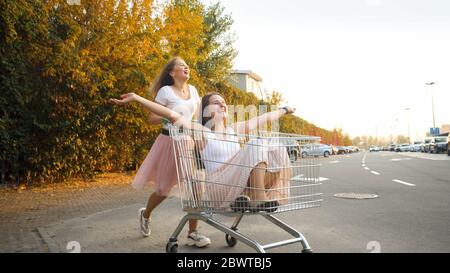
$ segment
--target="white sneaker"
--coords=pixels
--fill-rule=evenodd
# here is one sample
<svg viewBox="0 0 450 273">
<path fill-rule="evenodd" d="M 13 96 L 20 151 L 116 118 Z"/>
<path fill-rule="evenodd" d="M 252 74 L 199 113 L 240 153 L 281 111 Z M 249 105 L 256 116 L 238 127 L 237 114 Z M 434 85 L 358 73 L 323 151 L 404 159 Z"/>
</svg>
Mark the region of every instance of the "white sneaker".
<svg viewBox="0 0 450 273">
<path fill-rule="evenodd" d="M 189 234 L 188 237 L 187 245 L 191 246 L 195 246 L 200 248 L 208 246 L 210 243 L 211 245 L 211 241 L 209 238 L 202 234 L 197 231 L 196 231 Z"/>
<path fill-rule="evenodd" d="M 143 215 L 144 211 L 145 213 L 146 208 L 141 208 L 139 211 L 140 225 L 140 229 L 143 236 L 146 237 L 150 236 L 151 232 L 150 226 L 151 218 L 145 218 Z"/>
</svg>

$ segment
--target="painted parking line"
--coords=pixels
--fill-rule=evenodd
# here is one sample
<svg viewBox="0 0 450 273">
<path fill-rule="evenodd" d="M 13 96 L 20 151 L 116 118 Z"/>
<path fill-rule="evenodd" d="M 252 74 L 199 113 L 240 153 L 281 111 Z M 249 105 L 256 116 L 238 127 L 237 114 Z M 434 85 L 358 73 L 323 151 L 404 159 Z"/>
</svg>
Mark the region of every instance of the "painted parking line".
<svg viewBox="0 0 450 273">
<path fill-rule="evenodd" d="M 341 162 L 339 161 L 331 161 L 328 163 L 333 164 L 335 164 Z"/>
<path fill-rule="evenodd" d="M 317 179 L 310 177 L 305 177 L 303 176 L 305 175 L 301 174 L 296 176 L 292 178 L 291 179 L 291 180 L 298 181 L 303 181 L 301 182 L 310 181 L 319 182 L 331 180 L 328 178 L 324 177 L 320 177 Z"/>
<path fill-rule="evenodd" d="M 398 183 L 413 187 L 417 185 L 410 183 L 396 179 L 394 179 L 391 181 Z"/>
<path fill-rule="evenodd" d="M 363 168 L 368 171 L 370 170 L 370 168 L 366 167 Z"/>
<path fill-rule="evenodd" d="M 391 159 L 391 161 L 398 161 L 411 160 L 411 158 L 395 158 Z"/>
<path fill-rule="evenodd" d="M 381 174 L 375 171 L 371 171 L 372 174 L 376 175 L 380 175 Z"/>
<path fill-rule="evenodd" d="M 448 156 L 445 154 L 437 154 L 419 153 L 402 153 L 398 155 L 404 156 L 410 158 L 414 158 L 432 160 L 438 161 L 441 160 L 450 160 L 450 156 Z"/>
</svg>

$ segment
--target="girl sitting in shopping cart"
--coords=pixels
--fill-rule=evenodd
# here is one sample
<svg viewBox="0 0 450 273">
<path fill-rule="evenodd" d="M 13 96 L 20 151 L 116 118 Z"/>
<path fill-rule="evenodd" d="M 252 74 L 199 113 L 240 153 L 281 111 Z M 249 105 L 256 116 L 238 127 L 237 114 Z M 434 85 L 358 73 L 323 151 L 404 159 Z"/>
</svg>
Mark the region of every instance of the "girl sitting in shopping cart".
<svg viewBox="0 0 450 273">
<path fill-rule="evenodd" d="M 275 121 L 287 114 L 293 113 L 296 109 L 285 107 L 275 111 L 263 114 L 247 121 L 238 122 L 228 125 L 228 107 L 225 101 L 219 93 L 211 93 L 204 96 L 201 103 L 201 125 L 185 118 L 181 115 L 165 107 L 132 93 L 121 95 L 121 100 L 111 98 L 111 102 L 120 105 L 124 105 L 134 101 L 139 103 L 145 108 L 167 119 L 173 124 L 180 128 L 184 128 L 203 133 L 200 139 L 193 137 L 197 140 L 197 144 L 206 172 L 206 177 L 205 181 L 214 183 L 204 183 L 202 190 L 208 193 L 208 201 L 215 207 L 231 207 L 234 211 L 273 212 L 282 204 L 287 201 L 289 190 L 290 162 L 286 149 L 269 149 L 270 145 L 262 144 L 264 140 L 257 138 L 244 145 L 238 139 L 240 135 L 247 135 L 268 123 Z"/>
</svg>

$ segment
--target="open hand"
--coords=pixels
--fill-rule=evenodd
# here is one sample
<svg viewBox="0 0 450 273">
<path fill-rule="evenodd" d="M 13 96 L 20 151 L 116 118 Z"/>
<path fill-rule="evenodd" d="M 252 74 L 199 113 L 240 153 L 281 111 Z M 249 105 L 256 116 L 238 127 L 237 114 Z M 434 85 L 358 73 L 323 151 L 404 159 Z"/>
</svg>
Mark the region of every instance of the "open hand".
<svg viewBox="0 0 450 273">
<path fill-rule="evenodd" d="M 125 105 L 131 102 L 135 101 L 135 100 L 137 96 L 135 93 L 128 93 L 120 96 L 121 99 L 110 99 L 110 102 L 114 104 L 121 105 Z"/>
</svg>

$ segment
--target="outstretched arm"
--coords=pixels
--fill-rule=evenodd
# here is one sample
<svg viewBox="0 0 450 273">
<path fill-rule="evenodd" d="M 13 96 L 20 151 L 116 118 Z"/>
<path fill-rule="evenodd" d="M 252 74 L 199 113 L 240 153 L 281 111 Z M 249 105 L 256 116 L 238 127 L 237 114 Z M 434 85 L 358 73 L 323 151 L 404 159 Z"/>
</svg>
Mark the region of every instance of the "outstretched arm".
<svg viewBox="0 0 450 273">
<path fill-rule="evenodd" d="M 237 133 L 246 134 L 247 134 L 251 131 L 261 127 L 268 123 L 279 119 L 283 116 L 289 114 L 291 114 L 295 112 L 295 108 L 287 107 L 286 107 L 281 108 L 281 109 L 263 114 L 247 121 L 239 122 L 235 123 L 235 129 Z"/>
<path fill-rule="evenodd" d="M 153 125 L 158 124 L 160 124 L 161 123 L 163 118 L 161 116 L 154 114 L 156 113 L 150 112 L 149 115 L 148 122 Z"/>
<path fill-rule="evenodd" d="M 178 113 L 167 108 L 157 103 L 148 100 L 134 93 L 122 94 L 120 100 L 116 99 L 110 99 L 111 102 L 118 105 L 125 105 L 132 102 L 137 102 L 143 106 L 146 109 L 159 116 L 167 118 L 169 121 L 179 127 L 190 128 L 194 128 L 199 129 L 198 126 L 203 127 L 199 124 L 196 125 L 185 119 Z"/>
</svg>

